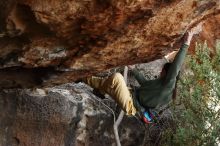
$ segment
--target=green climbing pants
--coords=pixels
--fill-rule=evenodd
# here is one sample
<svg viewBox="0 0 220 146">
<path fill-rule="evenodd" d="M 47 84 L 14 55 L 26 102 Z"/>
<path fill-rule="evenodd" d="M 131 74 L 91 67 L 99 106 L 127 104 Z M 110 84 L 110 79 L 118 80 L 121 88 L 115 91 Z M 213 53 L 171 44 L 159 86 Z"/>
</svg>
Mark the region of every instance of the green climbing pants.
<svg viewBox="0 0 220 146">
<path fill-rule="evenodd" d="M 123 110 L 127 115 L 135 115 L 136 111 L 136 109 L 134 106 L 132 96 L 124 80 L 123 76 L 119 73 L 116 73 L 106 78 L 102 78 L 93 76 L 88 78 L 87 77 L 85 82 L 93 88 L 94 88 L 98 89 L 102 94 L 103 92 L 109 94 L 117 103 Z"/>
</svg>

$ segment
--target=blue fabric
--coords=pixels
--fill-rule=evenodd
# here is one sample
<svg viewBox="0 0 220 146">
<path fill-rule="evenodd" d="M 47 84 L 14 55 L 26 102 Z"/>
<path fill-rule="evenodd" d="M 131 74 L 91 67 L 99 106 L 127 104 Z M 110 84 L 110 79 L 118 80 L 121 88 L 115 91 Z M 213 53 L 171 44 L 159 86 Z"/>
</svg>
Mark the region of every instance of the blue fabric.
<svg viewBox="0 0 220 146">
<path fill-rule="evenodd" d="M 147 111 L 144 112 L 144 117 L 150 122 L 152 120 L 151 113 Z"/>
</svg>

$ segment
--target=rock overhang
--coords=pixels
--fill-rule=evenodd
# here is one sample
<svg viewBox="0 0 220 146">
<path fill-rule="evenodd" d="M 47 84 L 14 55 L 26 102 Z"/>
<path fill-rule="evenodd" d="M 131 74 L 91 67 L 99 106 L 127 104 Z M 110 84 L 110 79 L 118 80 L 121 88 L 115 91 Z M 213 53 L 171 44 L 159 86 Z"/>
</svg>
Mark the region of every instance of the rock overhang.
<svg viewBox="0 0 220 146">
<path fill-rule="evenodd" d="M 206 29 L 200 36 L 203 40 L 209 40 L 213 46 L 213 40 L 220 36 L 218 27 L 219 21 L 220 5 L 218 0 L 204 1 L 200 1 L 190 0 L 160 1 L 136 0 L 132 1 L 119 0 L 121 1 L 111 0 L 104 1 L 100 0 L 84 1 L 69 0 L 65 2 L 58 0 L 52 2 L 48 0 L 40 1 L 28 0 L 14 1 L 12 0 L 7 3 L 1 3 L 1 14 L 0 20 L 2 25 L 0 40 L 0 76 L 2 79 L 0 83 L 1 88 L 21 88 L 43 86 L 52 86 L 73 81 L 83 77 L 97 73 L 113 67 L 136 63 L 147 62 L 160 58 L 166 53 L 176 49 L 181 43 L 181 38 L 187 29 L 191 28 L 201 21 L 208 21 L 205 25 Z M 211 33 L 215 33 L 215 37 L 207 35 L 207 29 Z M 216 18 L 214 24 L 211 18 Z"/>
</svg>

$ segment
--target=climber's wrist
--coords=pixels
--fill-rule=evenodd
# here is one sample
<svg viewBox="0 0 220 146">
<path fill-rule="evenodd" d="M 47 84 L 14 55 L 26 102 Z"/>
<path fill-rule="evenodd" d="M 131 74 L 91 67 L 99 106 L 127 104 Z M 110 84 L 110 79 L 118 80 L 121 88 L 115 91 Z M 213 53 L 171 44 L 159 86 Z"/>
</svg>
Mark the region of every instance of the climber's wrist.
<svg viewBox="0 0 220 146">
<path fill-rule="evenodd" d="M 187 35 L 186 39 L 184 43 L 185 44 L 189 46 L 191 42 L 193 35 L 193 33 L 192 32 L 188 32 Z"/>
</svg>

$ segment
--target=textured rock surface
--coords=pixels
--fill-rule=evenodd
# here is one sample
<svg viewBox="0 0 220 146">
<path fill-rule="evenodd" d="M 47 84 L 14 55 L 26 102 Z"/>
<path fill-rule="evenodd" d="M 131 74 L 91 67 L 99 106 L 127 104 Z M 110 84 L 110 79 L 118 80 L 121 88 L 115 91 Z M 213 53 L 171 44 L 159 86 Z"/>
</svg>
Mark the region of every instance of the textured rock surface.
<svg viewBox="0 0 220 146">
<path fill-rule="evenodd" d="M 177 0 L 173 1 L 167 0 L 82 0 L 69 0 L 65 1 L 59 0 L 18 0 L 0 1 L 0 75 L 1 79 L 0 84 L 0 88 L 27 87 L 35 87 L 38 85 L 51 86 L 72 81 L 113 67 L 141 62 L 147 62 L 159 58 L 168 52 L 178 47 L 181 37 L 186 30 L 202 20 L 207 20 L 206 28 L 203 33 L 202 38 L 207 40 L 213 45 L 213 38 L 219 37 L 219 28 L 218 30 L 220 7 L 219 0 L 210 0 L 206 1 L 192 0 Z M 214 31 L 216 35 L 209 33 Z"/>
<path fill-rule="evenodd" d="M 215 54 L 215 49 L 214 49 L 216 45 L 216 40 L 219 40 L 220 38 L 220 27 L 219 29 L 220 23 L 220 14 L 213 16 L 208 18 L 203 25 L 203 31 L 198 35 L 200 36 L 195 37 L 194 42 L 203 43 L 206 41 L 209 47 L 212 48 L 213 48 L 213 54 Z M 195 43 L 192 43 L 191 48 L 190 50 L 193 51 L 195 47 Z"/>
<path fill-rule="evenodd" d="M 74 146 L 87 145 L 102 146 L 115 145 L 113 130 L 113 118 L 112 113 L 99 102 L 95 96 L 91 94 L 91 89 L 80 82 L 79 84 L 67 84 L 53 88 L 49 88 L 47 93 L 45 94 L 44 90 L 38 89 L 34 92 L 30 90 L 4 91 L 0 93 L 0 146 L 38 146 L 40 145 L 45 146 Z M 122 144 L 125 145 L 139 145 L 143 142 L 144 136 L 144 128 L 132 117 L 125 117 L 120 128 L 119 132 Z M 114 111 L 115 107 L 113 100 L 105 100 L 105 104 L 109 105 Z M 134 129 L 137 129 L 134 134 Z"/>
</svg>

